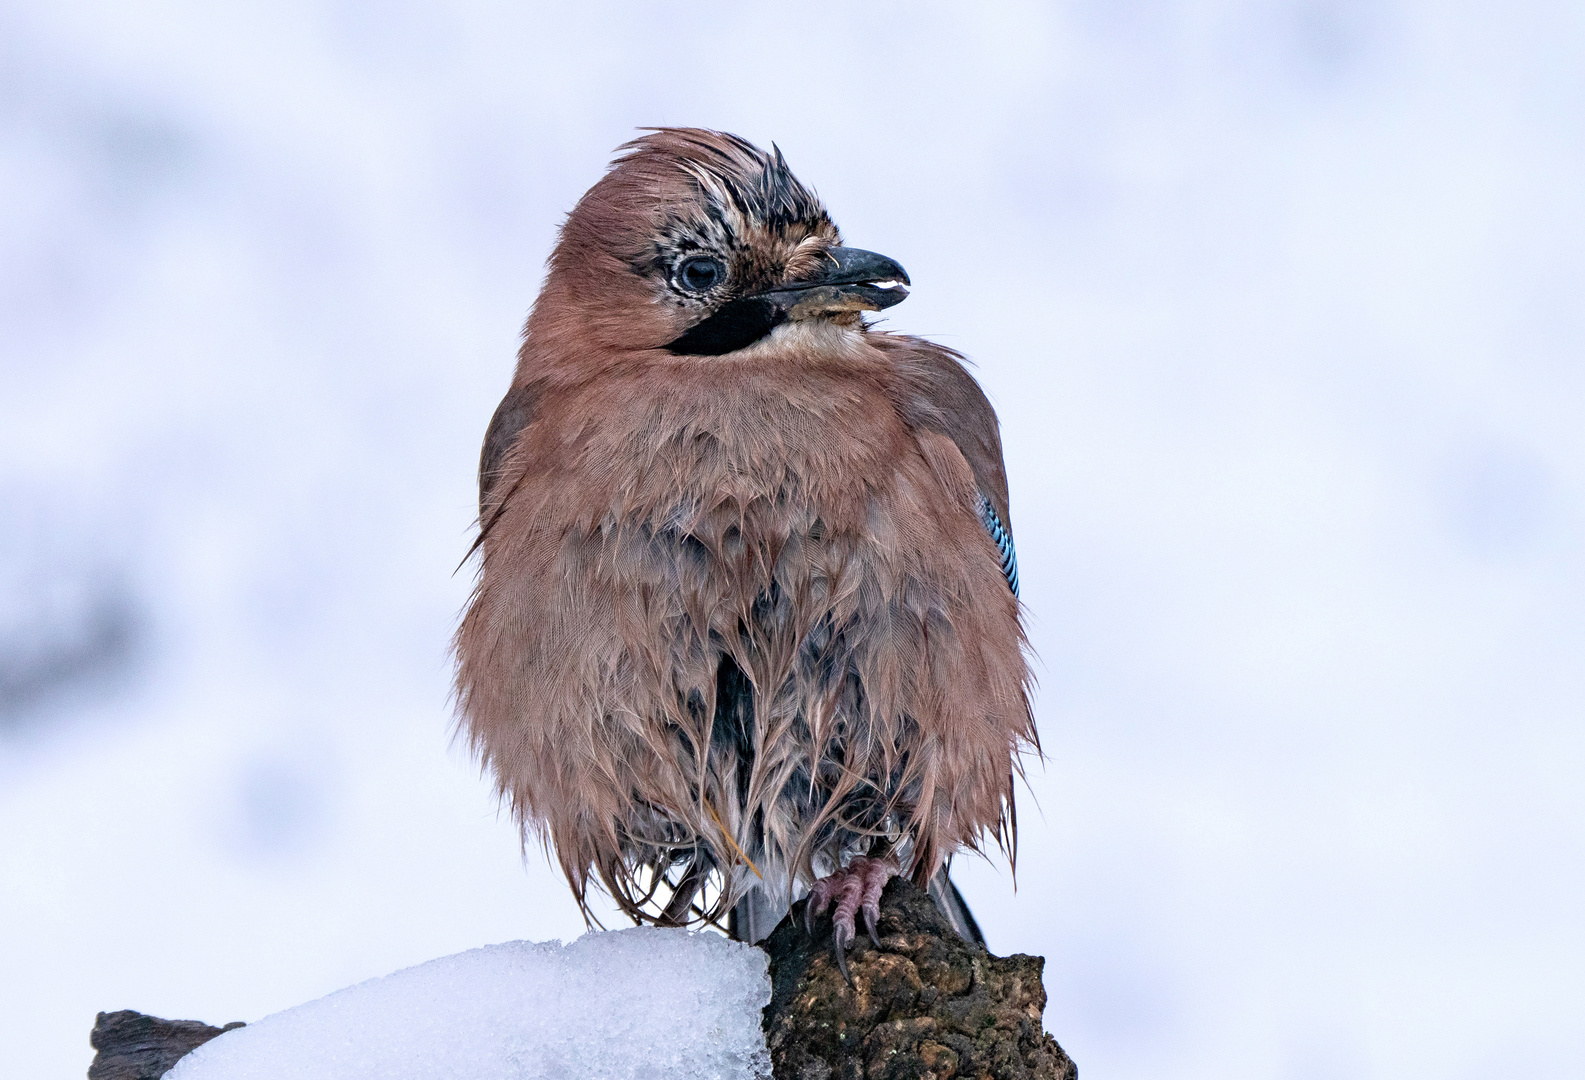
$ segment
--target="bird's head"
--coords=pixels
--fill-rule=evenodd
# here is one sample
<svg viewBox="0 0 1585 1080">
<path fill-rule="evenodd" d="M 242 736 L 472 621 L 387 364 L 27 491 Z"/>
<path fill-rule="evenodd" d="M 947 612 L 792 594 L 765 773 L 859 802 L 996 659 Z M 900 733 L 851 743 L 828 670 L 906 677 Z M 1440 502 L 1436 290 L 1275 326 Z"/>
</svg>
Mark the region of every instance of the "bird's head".
<svg viewBox="0 0 1585 1080">
<path fill-rule="evenodd" d="M 841 245 L 840 234 L 816 196 L 793 176 L 778 148 L 768 153 L 733 135 L 698 129 L 659 129 L 626 145 L 606 175 L 582 198 L 564 225 L 529 332 L 566 333 L 616 349 L 658 349 L 674 355 L 719 356 L 752 346 L 784 324 L 860 326 L 863 312 L 886 309 L 906 298 L 909 279 L 901 266 L 885 256 Z"/>
</svg>

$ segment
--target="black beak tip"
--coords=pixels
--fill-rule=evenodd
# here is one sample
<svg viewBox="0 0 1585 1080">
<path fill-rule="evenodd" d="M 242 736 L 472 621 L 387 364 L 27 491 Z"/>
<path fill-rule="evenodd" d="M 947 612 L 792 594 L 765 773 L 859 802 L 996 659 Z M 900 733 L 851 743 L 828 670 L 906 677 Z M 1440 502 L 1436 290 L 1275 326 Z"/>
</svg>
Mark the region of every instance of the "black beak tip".
<svg viewBox="0 0 1585 1080">
<path fill-rule="evenodd" d="M 858 249 L 837 249 L 840 253 L 840 274 L 853 284 L 849 286 L 876 310 L 885 310 L 903 301 L 909 294 L 911 280 L 905 269 L 895 260 L 879 254 Z"/>
<path fill-rule="evenodd" d="M 852 283 L 856 284 L 883 281 L 900 281 L 904 286 L 911 285 L 911 281 L 905 269 L 894 259 L 874 252 L 854 248 L 837 247 L 827 250 L 832 264 L 827 273 L 821 280 L 830 284 Z"/>
<path fill-rule="evenodd" d="M 858 287 L 865 299 L 874 304 L 877 310 L 884 310 L 901 302 L 907 298 L 912 282 L 906 271 L 899 263 L 887 257 L 865 252 L 859 260 L 860 266 L 852 268 L 864 274 L 869 279 L 861 282 Z"/>
<path fill-rule="evenodd" d="M 908 288 L 899 285 L 888 288 L 880 288 L 870 285 L 861 286 L 863 297 L 875 306 L 875 310 L 884 310 L 902 302 L 909 294 Z"/>
</svg>

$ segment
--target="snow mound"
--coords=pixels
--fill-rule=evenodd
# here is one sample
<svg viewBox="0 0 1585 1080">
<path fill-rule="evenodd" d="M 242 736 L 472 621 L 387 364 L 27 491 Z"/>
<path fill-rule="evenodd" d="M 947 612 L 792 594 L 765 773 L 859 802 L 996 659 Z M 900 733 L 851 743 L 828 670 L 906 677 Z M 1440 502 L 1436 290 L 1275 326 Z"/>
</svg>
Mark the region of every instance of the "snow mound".
<svg viewBox="0 0 1585 1080">
<path fill-rule="evenodd" d="M 219 1036 L 181 1060 L 165 1080 L 407 1080 L 537 1080 L 541 1078 L 769 1078 L 769 1060 L 759 1022 L 771 994 L 764 951 L 714 935 L 673 929 L 635 928 L 585 935 L 571 944 L 511 942 L 449 956 L 359 984 Z"/>
</svg>

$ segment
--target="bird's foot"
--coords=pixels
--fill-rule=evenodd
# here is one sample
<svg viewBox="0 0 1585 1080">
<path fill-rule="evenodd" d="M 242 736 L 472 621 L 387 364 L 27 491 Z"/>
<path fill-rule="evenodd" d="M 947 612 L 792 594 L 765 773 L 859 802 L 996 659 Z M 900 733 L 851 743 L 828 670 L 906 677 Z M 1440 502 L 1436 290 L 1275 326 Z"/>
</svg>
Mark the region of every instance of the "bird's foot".
<svg viewBox="0 0 1585 1080">
<path fill-rule="evenodd" d="M 844 951 L 856 938 L 855 916 L 862 910 L 867 931 L 872 941 L 879 946 L 876 930 L 881 893 L 890 878 L 901 872 L 892 860 L 859 856 L 852 859 L 848 866 L 815 882 L 809 894 L 804 915 L 806 932 L 812 933 L 815 918 L 824 913 L 834 900 L 836 905 L 832 914 L 834 947 L 837 964 L 845 979 L 849 977 Z"/>
</svg>

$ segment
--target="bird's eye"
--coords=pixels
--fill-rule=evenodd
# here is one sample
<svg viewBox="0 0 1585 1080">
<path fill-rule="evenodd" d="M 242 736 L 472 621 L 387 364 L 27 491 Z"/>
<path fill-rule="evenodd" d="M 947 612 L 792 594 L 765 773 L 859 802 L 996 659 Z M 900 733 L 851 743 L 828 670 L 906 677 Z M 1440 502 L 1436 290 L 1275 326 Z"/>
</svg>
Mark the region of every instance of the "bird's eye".
<svg viewBox="0 0 1585 1080">
<path fill-rule="evenodd" d="M 718 284 L 725 276 L 724 268 L 717 260 L 705 257 L 694 257 L 688 259 L 681 264 L 677 272 L 677 280 L 682 287 L 692 292 L 704 292 Z"/>
</svg>

